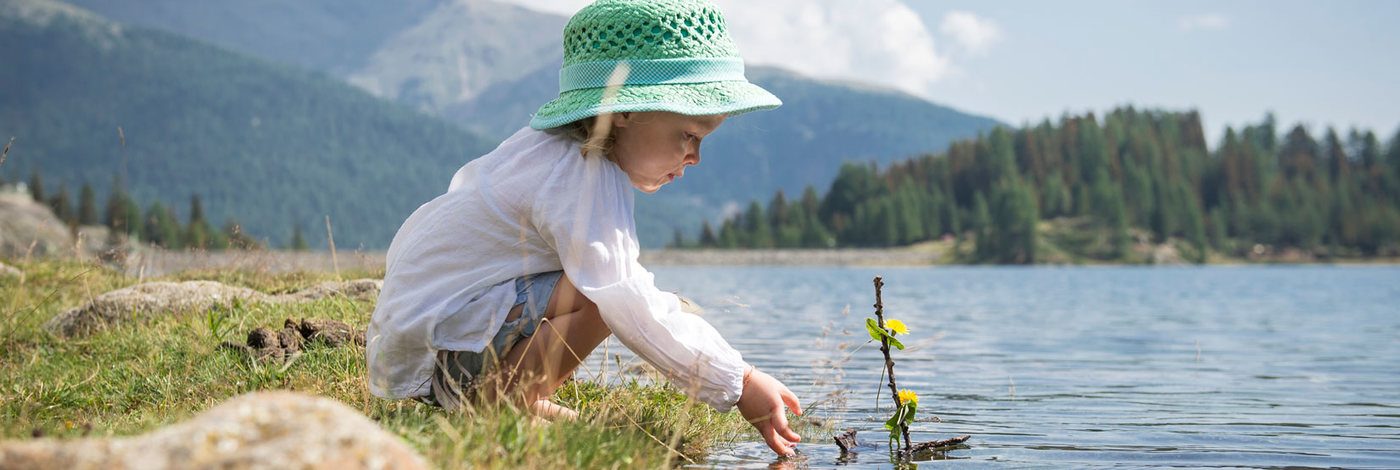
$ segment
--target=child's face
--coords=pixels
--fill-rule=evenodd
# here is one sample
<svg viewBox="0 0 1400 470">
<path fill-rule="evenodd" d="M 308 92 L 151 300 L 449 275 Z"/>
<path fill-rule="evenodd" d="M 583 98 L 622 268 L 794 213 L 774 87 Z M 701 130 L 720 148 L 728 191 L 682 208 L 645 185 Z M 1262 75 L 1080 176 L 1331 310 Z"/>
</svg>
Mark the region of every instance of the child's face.
<svg viewBox="0 0 1400 470">
<path fill-rule="evenodd" d="M 613 126 L 617 136 L 612 148 L 614 159 L 622 170 L 627 173 L 634 187 L 646 193 L 654 193 L 662 186 L 682 176 L 686 166 L 699 164 L 700 158 L 699 148 L 702 139 L 714 131 L 725 119 L 725 115 L 701 116 L 690 116 L 668 112 L 632 112 L 618 114 L 613 117 Z"/>
</svg>

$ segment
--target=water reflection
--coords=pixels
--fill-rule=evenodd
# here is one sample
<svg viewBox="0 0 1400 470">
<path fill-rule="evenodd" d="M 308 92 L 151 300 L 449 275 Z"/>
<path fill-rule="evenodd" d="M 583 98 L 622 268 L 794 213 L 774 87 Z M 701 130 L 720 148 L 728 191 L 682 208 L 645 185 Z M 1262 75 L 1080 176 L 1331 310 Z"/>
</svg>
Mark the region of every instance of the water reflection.
<svg viewBox="0 0 1400 470">
<path fill-rule="evenodd" d="M 879 373 L 883 362 L 877 348 L 868 347 L 862 324 L 873 302 L 872 276 L 884 276 L 886 313 L 910 324 L 909 347 L 895 356 L 900 386 L 920 392 L 920 418 L 911 429 L 915 442 L 972 434 L 971 447 L 928 457 L 1054 467 L 1155 466 L 1327 466 L 1400 469 L 1400 314 L 1400 267 L 1077 268 L 957 268 L 903 269 L 707 267 L 656 269 L 660 287 L 680 291 L 707 307 L 707 318 L 754 364 L 784 381 L 807 405 L 810 420 L 857 429 L 872 449 L 843 460 L 828 431 L 807 430 L 797 459 L 779 460 L 758 440 L 720 449 L 702 466 L 764 468 L 892 467 L 882 438 L 891 403 Z"/>
</svg>

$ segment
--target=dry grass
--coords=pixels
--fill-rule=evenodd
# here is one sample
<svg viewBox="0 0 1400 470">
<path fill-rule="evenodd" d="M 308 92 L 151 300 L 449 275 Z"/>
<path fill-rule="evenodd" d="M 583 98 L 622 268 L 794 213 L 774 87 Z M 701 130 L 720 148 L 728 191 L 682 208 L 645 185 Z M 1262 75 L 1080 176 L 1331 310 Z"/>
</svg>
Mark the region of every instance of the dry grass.
<svg viewBox="0 0 1400 470">
<path fill-rule="evenodd" d="M 613 387 L 586 380 L 567 383 L 554 398 L 580 411 L 583 418 L 574 423 L 539 424 L 510 406 L 486 406 L 453 415 L 410 401 L 388 401 L 372 397 L 367 390 L 363 348 L 353 347 L 310 349 L 284 367 L 258 364 L 239 354 L 217 348 L 218 342 L 239 337 L 253 327 L 279 324 L 283 318 L 317 317 L 339 319 L 361 328 L 368 323 L 373 303 L 336 298 L 295 305 L 248 304 L 216 313 L 224 326 L 212 328 L 207 313 L 162 318 L 146 324 L 117 327 L 85 339 L 62 340 L 45 332 L 40 325 L 52 316 L 103 292 L 135 284 L 138 280 L 92 264 L 49 261 L 17 264 L 27 274 L 22 278 L 0 278 L 0 438 L 26 438 L 35 433 L 64 437 L 137 434 L 187 418 L 228 398 L 254 390 L 285 389 L 331 397 L 353 406 L 414 446 L 439 468 L 579 467 L 658 467 L 701 460 L 709 448 L 736 438 L 754 439 L 737 413 L 720 414 L 666 387 L 620 377 L 602 377 L 601 383 L 622 383 Z M 185 273 L 168 279 L 209 279 L 271 293 L 289 291 L 333 278 L 334 274 L 262 274 L 232 271 Z"/>
</svg>

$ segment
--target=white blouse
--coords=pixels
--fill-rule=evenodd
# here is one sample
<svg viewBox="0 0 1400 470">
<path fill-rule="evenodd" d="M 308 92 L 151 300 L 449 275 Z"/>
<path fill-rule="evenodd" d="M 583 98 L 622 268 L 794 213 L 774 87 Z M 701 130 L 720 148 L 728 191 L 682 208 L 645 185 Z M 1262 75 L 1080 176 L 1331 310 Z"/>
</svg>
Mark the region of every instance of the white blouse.
<svg viewBox="0 0 1400 470">
<path fill-rule="evenodd" d="M 513 279 L 521 276 L 562 269 L 579 291 L 597 305 L 605 323 L 623 344 L 663 373 L 677 388 L 720 411 L 726 411 L 740 399 L 746 362 L 702 317 L 681 312 L 679 298 L 654 286 L 653 275 L 638 263 L 639 248 L 633 215 L 633 188 L 627 175 L 615 163 L 602 158 L 583 158 L 578 141 L 526 127 L 518 131 L 491 152 L 466 164 L 454 174 L 448 192 L 422 205 L 404 222 L 388 249 L 386 278 L 368 329 L 367 353 L 370 391 L 379 397 L 402 398 L 427 395 L 437 350 L 482 351 L 501 326 L 516 297 Z"/>
</svg>

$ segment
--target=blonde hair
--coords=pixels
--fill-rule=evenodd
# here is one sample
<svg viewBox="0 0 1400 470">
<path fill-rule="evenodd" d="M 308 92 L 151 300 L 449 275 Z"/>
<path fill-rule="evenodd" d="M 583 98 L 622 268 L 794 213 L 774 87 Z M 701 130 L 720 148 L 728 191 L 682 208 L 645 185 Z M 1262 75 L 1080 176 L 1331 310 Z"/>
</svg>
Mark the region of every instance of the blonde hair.
<svg viewBox="0 0 1400 470">
<path fill-rule="evenodd" d="M 601 116 L 592 116 L 553 128 L 546 129 L 545 132 L 555 135 L 563 135 L 580 143 L 582 156 L 586 156 L 593 153 L 599 153 L 609 160 L 613 160 L 614 156 L 612 152 L 617 133 L 611 128 L 611 115 L 605 114 Z M 604 121 L 600 130 L 599 124 L 600 120 Z M 603 135 L 598 135 L 599 130 L 603 131 Z"/>
</svg>

